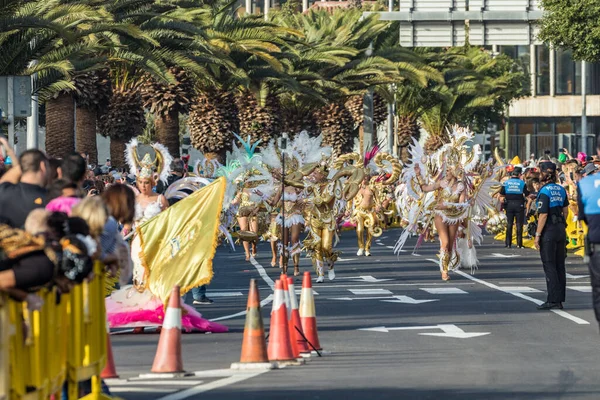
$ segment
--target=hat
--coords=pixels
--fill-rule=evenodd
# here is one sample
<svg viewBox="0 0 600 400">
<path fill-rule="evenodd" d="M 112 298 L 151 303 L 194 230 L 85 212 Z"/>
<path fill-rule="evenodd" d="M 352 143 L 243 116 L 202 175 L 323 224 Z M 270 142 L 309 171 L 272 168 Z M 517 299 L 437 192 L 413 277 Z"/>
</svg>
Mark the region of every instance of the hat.
<svg viewBox="0 0 600 400">
<path fill-rule="evenodd" d="M 565 163 L 567 160 L 567 155 L 564 153 L 560 153 L 558 157 L 558 161 L 561 163 Z"/>
<path fill-rule="evenodd" d="M 551 162 L 547 161 L 544 161 L 539 164 L 539 166 L 541 171 L 545 171 L 544 172 L 549 170 L 555 172 L 557 168 L 555 164 Z"/>
<path fill-rule="evenodd" d="M 598 169 L 595 164 L 591 163 L 588 163 L 584 168 L 582 172 L 583 172 L 584 175 L 588 175 L 596 172 Z"/>
<path fill-rule="evenodd" d="M 516 165 L 511 173 L 512 176 L 518 176 L 522 174 L 522 168 Z"/>
</svg>

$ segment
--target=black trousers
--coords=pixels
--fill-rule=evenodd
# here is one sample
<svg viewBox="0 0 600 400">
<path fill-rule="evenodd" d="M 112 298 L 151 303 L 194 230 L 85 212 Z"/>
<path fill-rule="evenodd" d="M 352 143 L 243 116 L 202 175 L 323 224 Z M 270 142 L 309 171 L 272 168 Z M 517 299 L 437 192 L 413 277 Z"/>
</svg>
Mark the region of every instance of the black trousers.
<svg viewBox="0 0 600 400">
<path fill-rule="evenodd" d="M 547 302 L 557 303 L 561 303 L 565 301 L 566 284 L 566 271 L 565 267 L 566 249 L 566 228 L 564 224 L 556 224 L 554 225 L 547 225 L 544 229 L 540 242 L 540 253 L 546 278 L 547 288 Z"/>
<path fill-rule="evenodd" d="M 523 203 L 512 204 L 509 201 L 506 208 L 507 224 L 507 230 L 505 244 L 509 247 L 512 243 L 513 231 L 513 227 L 516 218 L 516 224 L 517 246 L 523 246 L 523 228 L 525 216 L 525 211 Z"/>
<path fill-rule="evenodd" d="M 593 299 L 593 303 L 596 319 L 600 324 L 600 244 L 596 244 L 596 251 L 590 257 L 589 268 L 590 272 L 592 289 Z"/>
</svg>

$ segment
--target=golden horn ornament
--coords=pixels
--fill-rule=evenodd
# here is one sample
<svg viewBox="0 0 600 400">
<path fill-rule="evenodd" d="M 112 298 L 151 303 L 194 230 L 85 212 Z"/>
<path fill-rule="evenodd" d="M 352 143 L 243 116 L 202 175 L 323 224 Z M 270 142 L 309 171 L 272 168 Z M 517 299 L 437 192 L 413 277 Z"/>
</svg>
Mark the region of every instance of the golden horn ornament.
<svg viewBox="0 0 600 400">
<path fill-rule="evenodd" d="M 398 159 L 397 159 L 388 153 L 379 153 L 375 156 L 374 163 L 380 168 L 385 168 L 383 161 L 388 161 L 392 166 L 392 173 L 390 177 L 384 181 L 381 182 L 382 185 L 390 185 L 396 182 L 399 178 L 402 170 L 402 166 Z"/>
<path fill-rule="evenodd" d="M 353 152 L 355 153 L 350 153 L 344 154 L 336 158 L 336 159 L 333 164 L 333 168 L 337 170 L 340 170 L 344 165 L 345 164 L 350 162 L 359 163 L 361 159 L 361 157 L 359 153 Z"/>
<path fill-rule="evenodd" d="M 505 164 L 504 160 L 500 157 L 498 150 L 498 148 L 497 146 L 494 150 L 494 157 L 498 165 L 503 165 Z"/>
</svg>

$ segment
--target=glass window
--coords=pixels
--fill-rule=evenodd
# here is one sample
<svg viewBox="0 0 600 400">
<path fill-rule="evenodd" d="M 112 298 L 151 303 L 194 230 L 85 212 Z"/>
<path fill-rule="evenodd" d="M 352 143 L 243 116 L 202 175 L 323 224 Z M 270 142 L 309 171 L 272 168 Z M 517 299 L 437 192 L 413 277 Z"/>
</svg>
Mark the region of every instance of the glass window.
<svg viewBox="0 0 600 400">
<path fill-rule="evenodd" d="M 536 69 L 537 95 L 550 95 L 550 61 L 549 48 L 545 45 L 536 46 Z"/>
<path fill-rule="evenodd" d="M 516 61 L 518 65 L 522 68 L 523 72 L 529 76 L 531 72 L 530 63 L 530 46 L 526 45 L 520 45 L 518 46 L 500 46 L 499 49 L 500 53 L 504 54 L 510 57 Z M 527 89 L 530 90 L 530 81 L 528 78 L 527 83 Z"/>
<path fill-rule="evenodd" d="M 589 94 L 596 95 L 600 94 L 600 63 L 587 63 L 587 77 L 586 75 L 587 81 L 587 93 Z"/>
<path fill-rule="evenodd" d="M 576 64 L 573 60 L 571 50 L 557 50 L 556 55 L 556 95 L 571 95 L 576 93 Z M 579 72 L 579 86 L 581 83 L 581 75 Z"/>
</svg>

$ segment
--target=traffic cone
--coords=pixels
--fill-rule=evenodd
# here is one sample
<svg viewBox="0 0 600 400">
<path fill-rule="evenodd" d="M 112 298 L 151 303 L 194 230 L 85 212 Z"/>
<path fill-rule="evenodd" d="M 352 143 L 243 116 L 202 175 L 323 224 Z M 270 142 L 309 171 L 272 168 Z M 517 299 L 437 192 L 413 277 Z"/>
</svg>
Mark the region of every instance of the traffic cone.
<svg viewBox="0 0 600 400">
<path fill-rule="evenodd" d="M 273 304 L 273 309 L 271 315 L 270 335 L 268 347 L 268 357 L 270 361 L 288 362 L 292 362 L 296 361 L 293 352 L 290 341 L 287 317 L 287 311 L 285 305 L 283 289 L 283 283 L 277 279 L 275 286 L 275 294 Z"/>
<path fill-rule="evenodd" d="M 304 274 L 303 284 L 301 293 L 300 306 L 299 312 L 301 321 L 302 328 L 307 340 L 309 341 L 316 350 L 322 350 L 318 337 L 314 300 L 311 281 L 310 272 L 306 271 Z"/>
<path fill-rule="evenodd" d="M 158 345 L 157 351 L 151 371 L 153 373 L 184 373 L 182 358 L 181 344 L 182 314 L 180 300 L 180 286 L 175 286 L 169 299 L 169 303 L 166 310 Z"/>
<path fill-rule="evenodd" d="M 107 361 L 105 366 L 101 374 L 101 379 L 108 379 L 119 378 L 118 374 L 117 374 L 115 366 L 110 337 L 111 336 L 107 335 Z"/>
<path fill-rule="evenodd" d="M 268 357 L 265 339 L 264 329 L 260 305 L 260 297 L 256 279 L 251 279 L 247 305 L 247 310 L 240 361 L 231 365 L 231 369 L 249 369 L 254 368 L 273 369 L 273 364 L 269 362 Z"/>
<path fill-rule="evenodd" d="M 291 303 L 287 279 L 287 275 L 282 274 L 281 279 L 285 301 L 287 313 L 288 328 L 291 348 L 295 358 L 300 358 L 300 353 L 295 338 L 295 331 L 294 326 L 291 320 Z"/>
<path fill-rule="evenodd" d="M 294 279 L 290 277 L 288 279 L 288 292 L 290 297 L 291 309 L 291 317 L 290 321 L 291 331 L 292 332 L 291 337 L 292 342 L 294 342 L 294 337 L 299 353 L 301 354 L 306 353 L 310 354 L 311 350 L 310 350 L 306 341 L 303 335 L 301 321 L 298 309 L 298 304 L 295 291 Z"/>
</svg>

